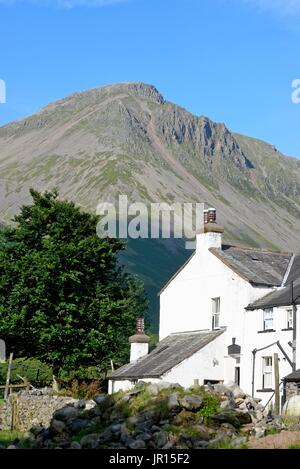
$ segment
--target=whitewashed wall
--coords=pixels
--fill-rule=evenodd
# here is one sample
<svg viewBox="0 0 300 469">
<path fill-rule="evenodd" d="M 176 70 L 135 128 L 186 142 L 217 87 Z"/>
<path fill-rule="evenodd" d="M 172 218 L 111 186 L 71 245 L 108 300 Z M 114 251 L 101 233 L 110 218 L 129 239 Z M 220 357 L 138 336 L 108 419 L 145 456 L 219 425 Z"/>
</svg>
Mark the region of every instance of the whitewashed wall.
<svg viewBox="0 0 300 469">
<path fill-rule="evenodd" d="M 159 336 L 160 340 L 172 333 L 188 331 L 211 329 L 212 324 L 211 309 L 211 299 L 215 297 L 221 297 L 221 307 L 220 326 L 226 326 L 230 328 L 228 332 L 231 337 L 236 337 L 238 342 L 238 338 L 241 334 L 241 324 L 243 320 L 242 312 L 249 303 L 269 292 L 268 288 L 254 288 L 230 269 L 204 246 L 198 242 L 200 236 L 207 236 L 198 234 L 196 253 L 182 270 L 172 281 L 160 295 L 160 321 Z"/>
<path fill-rule="evenodd" d="M 273 290 L 268 288 L 255 288 L 234 272 L 208 250 L 213 245 L 218 245 L 218 238 L 210 239 L 207 234 L 197 235 L 197 248 L 195 254 L 183 269 L 172 281 L 160 295 L 160 327 L 159 334 L 160 340 L 172 333 L 187 331 L 204 330 L 212 330 L 212 298 L 221 297 L 220 327 L 226 327 L 226 331 L 223 336 L 224 346 L 222 350 L 223 358 L 223 369 L 222 378 L 226 383 L 234 380 L 235 367 L 240 366 L 240 385 L 246 392 L 251 393 L 252 389 L 252 351 L 264 339 L 256 333 L 263 327 L 245 319 L 251 312 L 245 312 L 245 307 L 249 304 Z M 236 338 L 236 343 L 242 347 L 242 354 L 240 364 L 227 355 L 227 348 L 232 342 L 232 338 Z M 256 374 L 261 373 L 257 368 Z M 265 397 L 259 394 L 260 399 Z"/>
<path fill-rule="evenodd" d="M 224 334 L 219 336 L 219 337 L 202 349 L 176 366 L 172 369 L 161 376 L 161 379 L 149 378 L 143 378 L 138 381 L 151 382 L 155 382 L 164 381 L 179 384 L 185 388 L 187 388 L 194 384 L 195 379 L 199 379 L 199 384 L 203 384 L 203 379 L 219 380 L 223 380 L 224 360 Z M 109 394 L 122 390 L 127 390 L 133 387 L 135 383 L 128 380 L 120 380 L 113 383 L 109 381 Z"/>
<path fill-rule="evenodd" d="M 244 374 L 241 385 L 246 391 L 251 392 L 252 386 L 252 374 L 253 356 L 252 352 L 255 348 L 258 349 L 265 347 L 275 342 L 279 341 L 288 356 L 292 359 L 292 348 L 288 345 L 288 341 L 292 342 L 292 337 L 293 331 L 283 330 L 287 328 L 287 314 L 285 306 L 280 308 L 274 308 L 274 318 L 273 327 L 276 332 L 258 332 L 263 330 L 263 310 L 249 311 L 245 312 L 245 320 L 243 334 L 243 342 L 244 344 L 241 365 L 244 370 L 251 369 L 251 380 Z M 273 393 L 259 392 L 262 390 L 263 362 L 263 357 L 268 356 L 273 357 L 274 353 L 278 353 L 279 361 L 279 371 L 280 379 L 292 372 L 292 368 L 276 344 L 275 345 L 256 353 L 255 366 L 254 393 L 256 397 L 260 397 L 265 404 Z M 300 361 L 300 332 L 298 327 L 297 341 L 298 345 L 297 356 L 297 366 L 299 369 Z M 273 389 L 275 384 L 274 381 L 274 371 L 273 374 Z"/>
<path fill-rule="evenodd" d="M 245 311 L 246 306 L 274 289 L 254 287 L 234 272 L 208 250 L 221 245 L 221 235 L 202 234 L 197 236 L 197 248 L 195 254 L 181 271 L 162 292 L 160 298 L 160 323 L 159 336 L 160 340 L 173 333 L 204 330 L 211 330 L 212 324 L 212 298 L 221 297 L 220 326 L 226 328 L 225 332 L 213 342 L 197 353 L 177 366 L 161 378 L 166 381 L 177 382 L 187 388 L 198 378 L 201 385 L 204 379 L 221 379 L 226 383 L 234 381 L 235 366 L 240 366 L 240 385 L 247 393 L 252 394 L 252 385 L 253 349 L 261 348 L 279 340 L 291 359 L 293 350 L 287 343 L 292 340 L 292 331 L 284 331 L 287 325 L 287 320 L 285 308 L 275 308 L 274 313 L 274 328 L 277 332 L 258 333 L 263 330 L 263 310 L 253 311 Z M 280 359 L 279 366 L 281 379 L 291 372 L 291 367 L 276 345 L 256 354 L 255 366 L 254 395 L 262 399 L 262 403 L 266 404 L 271 394 L 264 392 L 259 392 L 262 388 L 262 356 L 272 356 L 277 351 Z M 232 338 L 236 338 L 236 343 L 241 346 L 240 364 L 227 354 L 227 348 L 232 342 Z M 115 390 L 132 387 L 133 383 L 129 381 L 120 381 L 115 383 Z M 300 368 L 300 327 L 298 327 L 298 342 L 297 367 Z M 212 358 L 216 358 L 219 364 L 214 367 L 212 363 Z"/>
<path fill-rule="evenodd" d="M 150 378 L 152 379 L 146 378 L 140 378 L 142 379 L 134 380 L 118 380 L 112 381 L 114 380 L 109 380 L 108 393 L 112 394 L 119 391 L 126 391 L 133 388 L 137 383 L 138 382 L 142 381 L 148 383 L 155 383 L 161 381 L 161 379 L 155 378 Z"/>
<path fill-rule="evenodd" d="M 204 379 L 219 380 L 223 380 L 224 370 L 224 351 L 225 343 L 224 341 L 225 333 L 224 333 L 193 355 L 184 361 L 162 376 L 162 380 L 169 382 L 175 382 L 186 388 L 187 388 L 194 384 L 194 380 L 198 378 L 200 386 L 203 383 Z"/>
</svg>

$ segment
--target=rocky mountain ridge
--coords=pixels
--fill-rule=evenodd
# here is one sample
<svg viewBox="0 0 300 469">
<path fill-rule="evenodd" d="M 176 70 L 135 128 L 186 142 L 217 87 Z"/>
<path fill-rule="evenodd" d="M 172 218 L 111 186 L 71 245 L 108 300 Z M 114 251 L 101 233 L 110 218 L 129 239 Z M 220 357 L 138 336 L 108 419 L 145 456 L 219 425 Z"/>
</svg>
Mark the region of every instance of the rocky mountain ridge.
<svg viewBox="0 0 300 469">
<path fill-rule="evenodd" d="M 154 86 L 137 83 L 129 83 L 104 87 L 72 95 L 47 106 L 34 115 L 0 128 L 1 219 L 7 221 L 23 202 L 28 202 L 28 187 L 33 186 L 39 189 L 58 187 L 62 197 L 72 199 L 84 208 L 94 211 L 99 201 L 115 200 L 118 194 L 127 194 L 131 201 L 204 202 L 217 207 L 221 222 L 227 224 L 226 239 L 238 242 L 251 240 L 254 245 L 266 245 L 294 249 L 298 246 L 300 198 L 300 162 L 292 158 L 287 158 L 269 144 L 230 132 L 224 124 L 216 124 L 206 117 L 194 116 L 183 108 L 166 101 Z"/>
<path fill-rule="evenodd" d="M 265 247 L 298 252 L 300 233 L 300 161 L 283 155 L 273 146 L 258 140 L 230 132 L 224 124 L 215 123 L 205 116 L 196 116 L 179 106 L 167 101 L 154 86 L 141 83 L 123 83 L 103 87 L 75 94 L 50 104 L 33 115 L 0 128 L 0 223 L 7 223 L 23 203 L 30 203 L 29 187 L 41 190 L 57 188 L 61 197 L 71 200 L 86 210 L 95 211 L 99 202 L 116 201 L 121 193 L 127 195 L 130 201 L 153 202 L 202 202 L 217 208 L 219 222 L 225 226 L 224 240 L 230 243 Z M 189 254 L 181 240 L 129 240 L 129 252 L 125 260 L 129 269 L 142 275 L 151 293 L 156 314 L 158 307 L 153 298 L 164 283 Z M 159 274 L 158 265 L 163 267 Z"/>
</svg>

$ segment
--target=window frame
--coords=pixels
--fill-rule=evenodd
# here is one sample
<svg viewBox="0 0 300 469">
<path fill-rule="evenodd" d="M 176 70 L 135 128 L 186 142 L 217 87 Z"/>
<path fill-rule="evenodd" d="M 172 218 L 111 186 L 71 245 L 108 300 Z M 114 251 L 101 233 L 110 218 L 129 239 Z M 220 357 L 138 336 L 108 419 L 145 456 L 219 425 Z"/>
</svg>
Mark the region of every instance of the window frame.
<svg viewBox="0 0 300 469">
<path fill-rule="evenodd" d="M 286 308 L 287 318 L 287 329 L 293 329 L 293 308 Z M 292 315 L 291 316 L 291 317 L 288 316 Z"/>
<path fill-rule="evenodd" d="M 264 309 L 263 310 L 263 331 L 274 330 L 274 308 L 266 308 Z M 266 327 L 266 322 L 268 321 L 272 321 L 272 326 L 270 327 Z M 270 318 L 266 318 L 266 314 L 269 314 L 267 313 L 271 313 L 272 317 Z"/>
<path fill-rule="evenodd" d="M 219 330 L 220 328 L 220 322 L 221 302 L 221 297 L 214 297 L 212 298 L 211 299 L 212 321 L 212 330 Z"/>
<path fill-rule="evenodd" d="M 273 357 L 271 356 L 263 356 L 262 359 L 262 389 L 272 389 L 273 387 Z M 266 364 L 267 360 L 271 363 L 270 364 Z"/>
</svg>

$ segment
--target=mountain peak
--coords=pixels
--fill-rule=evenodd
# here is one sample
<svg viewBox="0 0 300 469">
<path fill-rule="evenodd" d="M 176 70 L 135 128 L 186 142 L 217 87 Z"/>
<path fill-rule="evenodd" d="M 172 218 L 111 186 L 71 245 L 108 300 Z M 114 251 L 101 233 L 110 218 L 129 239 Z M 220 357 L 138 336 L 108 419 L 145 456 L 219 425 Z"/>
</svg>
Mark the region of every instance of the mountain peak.
<svg viewBox="0 0 300 469">
<path fill-rule="evenodd" d="M 122 83 L 119 83 L 107 85 L 73 93 L 66 97 L 55 101 L 45 106 L 38 111 L 36 115 L 42 114 L 46 111 L 47 113 L 52 112 L 56 112 L 64 108 L 78 111 L 81 106 L 85 107 L 88 105 L 100 102 L 104 99 L 119 95 L 130 95 L 139 99 L 143 99 L 158 104 L 164 104 L 165 102 L 163 97 L 154 85 L 148 84 L 141 82 L 126 82 Z"/>
<path fill-rule="evenodd" d="M 105 86 L 97 89 L 100 91 L 102 90 L 105 92 L 114 93 L 119 91 L 125 93 L 144 99 L 154 102 L 158 104 L 163 104 L 165 101 L 161 94 L 154 85 L 141 82 L 126 82 L 122 83 L 119 83 Z"/>
<path fill-rule="evenodd" d="M 285 158 L 270 145 L 230 132 L 223 123 L 216 123 L 204 116 L 199 117 L 170 102 L 166 102 L 155 86 L 140 82 L 113 84 L 75 93 L 49 105 L 33 115 L 0 128 L 0 172 L 4 182 L 0 192 L 1 218 L 8 219 L 28 197 L 28 188 L 58 188 L 62 197 L 67 197 L 93 211 L 99 200 L 113 201 L 120 194 L 127 194 L 130 201 L 205 201 L 219 210 L 224 221 L 230 220 L 228 232 L 235 234 L 235 241 L 251 238 L 256 245 L 261 245 L 263 240 L 269 240 L 278 247 L 284 247 L 288 241 L 290 247 L 299 246 L 300 220 L 300 198 L 299 161 Z M 287 232 L 287 224 L 294 228 Z"/>
</svg>

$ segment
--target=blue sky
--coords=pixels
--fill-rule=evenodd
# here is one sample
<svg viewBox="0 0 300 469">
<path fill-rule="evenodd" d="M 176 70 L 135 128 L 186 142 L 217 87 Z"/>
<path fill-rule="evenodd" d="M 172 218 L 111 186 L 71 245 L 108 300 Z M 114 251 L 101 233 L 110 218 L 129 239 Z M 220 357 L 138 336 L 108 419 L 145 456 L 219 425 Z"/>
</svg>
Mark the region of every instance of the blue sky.
<svg viewBox="0 0 300 469">
<path fill-rule="evenodd" d="M 154 84 L 166 98 L 199 115 L 206 115 L 218 122 L 223 122 L 232 130 L 268 141 L 287 154 L 300 157 L 299 121 L 300 117 L 300 104 L 291 103 L 292 81 L 300 77 L 300 0 L 49 0 L 0 0 L 0 79 L 5 80 L 7 88 L 7 104 L 0 104 L 0 124 L 31 114 L 49 102 L 74 92 L 107 84 L 128 81 L 141 81 Z"/>
</svg>

